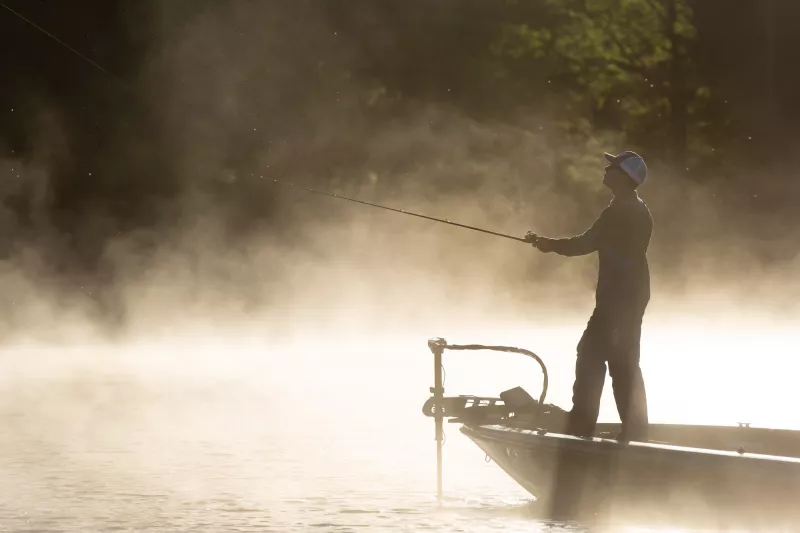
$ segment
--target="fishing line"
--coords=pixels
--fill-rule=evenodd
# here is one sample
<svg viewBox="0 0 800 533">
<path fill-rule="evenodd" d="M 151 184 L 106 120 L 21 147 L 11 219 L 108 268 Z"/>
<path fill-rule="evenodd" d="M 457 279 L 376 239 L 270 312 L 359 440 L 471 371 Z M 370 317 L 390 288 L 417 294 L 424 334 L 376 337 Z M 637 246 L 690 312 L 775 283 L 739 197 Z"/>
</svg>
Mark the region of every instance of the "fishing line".
<svg viewBox="0 0 800 533">
<path fill-rule="evenodd" d="M 317 190 L 295 185 L 291 183 L 272 180 L 276 184 L 289 186 L 309 192 L 326 196 L 358 203 L 369 206 L 438 222 L 521 242 L 530 243 L 526 239 L 484 229 L 443 219 L 415 213 L 402 209 L 398 209 L 380 205 Z M 123 81 L 100 65 L 65 42 L 21 14 L 14 10 L 4 3 L 0 1 L 0 6 L 29 25 L 50 38 L 119 83 L 125 85 Z"/>
<path fill-rule="evenodd" d="M 116 81 L 122 83 L 122 81 L 113 74 L 86 56 L 57 37 L 14 10 L 4 3 L 0 2 L 0 7 L 2 7 L 11 13 L 61 45 L 109 76 Z"/>
</svg>

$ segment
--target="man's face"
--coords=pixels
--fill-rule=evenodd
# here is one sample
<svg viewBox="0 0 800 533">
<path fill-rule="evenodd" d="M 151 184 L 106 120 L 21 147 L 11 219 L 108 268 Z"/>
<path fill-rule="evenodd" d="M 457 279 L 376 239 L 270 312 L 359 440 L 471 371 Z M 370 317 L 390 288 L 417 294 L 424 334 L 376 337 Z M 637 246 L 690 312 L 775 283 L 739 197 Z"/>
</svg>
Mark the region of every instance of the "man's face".
<svg viewBox="0 0 800 533">
<path fill-rule="evenodd" d="M 619 168 L 613 165 L 607 165 L 604 170 L 604 174 L 602 182 L 604 185 L 608 187 L 613 177 L 614 172 Z"/>
<path fill-rule="evenodd" d="M 619 167 L 615 165 L 606 165 L 602 183 L 608 188 L 612 189 L 621 182 L 622 179 L 629 179 L 626 173 Z"/>
</svg>

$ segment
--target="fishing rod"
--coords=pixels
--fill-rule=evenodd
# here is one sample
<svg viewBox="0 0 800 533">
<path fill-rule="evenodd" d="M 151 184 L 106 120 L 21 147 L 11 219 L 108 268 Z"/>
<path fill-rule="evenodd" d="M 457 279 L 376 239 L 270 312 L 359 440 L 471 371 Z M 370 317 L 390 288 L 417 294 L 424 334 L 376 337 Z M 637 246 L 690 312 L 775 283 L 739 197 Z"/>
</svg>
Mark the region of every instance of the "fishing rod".
<svg viewBox="0 0 800 533">
<path fill-rule="evenodd" d="M 472 230 L 530 244 L 530 242 L 524 238 L 517 237 L 476 227 L 455 222 L 446 219 L 442 219 L 412 212 L 402 209 L 398 209 L 354 199 L 301 186 L 294 185 L 293 183 L 276 180 L 272 180 L 273 183 L 286 186 L 316 194 L 349 201 L 369 206 L 396 212 L 407 215 L 413 216 Z"/>
</svg>

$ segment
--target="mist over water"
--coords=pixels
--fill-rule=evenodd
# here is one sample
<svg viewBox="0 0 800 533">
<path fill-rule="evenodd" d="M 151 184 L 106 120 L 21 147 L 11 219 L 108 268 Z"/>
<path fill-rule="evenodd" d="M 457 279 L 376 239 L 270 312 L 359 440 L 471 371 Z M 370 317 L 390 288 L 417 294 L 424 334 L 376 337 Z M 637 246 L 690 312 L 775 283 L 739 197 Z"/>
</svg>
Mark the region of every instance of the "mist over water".
<svg viewBox="0 0 800 533">
<path fill-rule="evenodd" d="M 608 199 L 599 194 L 591 211 L 551 181 L 534 179 L 557 169 L 545 118 L 533 112 L 510 123 L 487 122 L 446 105 L 404 100 L 355 75 L 341 78 L 336 66 L 358 64 L 359 53 L 310 2 L 288 9 L 260 3 L 208 4 L 188 18 L 173 4 L 156 9 L 142 33 L 152 34 L 152 44 L 130 82 L 137 96 L 112 134 L 99 145 L 76 143 L 68 114 L 46 99 L 37 102 L 36 147 L 25 154 L 2 152 L 0 195 L 11 200 L 0 209 L 7 246 L 0 277 L 4 290 L 4 342 L 0 349 L 0 416 L 6 435 L 0 442 L 0 527 L 11 530 L 308 531 L 313 525 L 322 530 L 561 531 L 562 525 L 539 524 L 525 514 L 530 497 L 455 430 L 447 427 L 444 509 L 436 506 L 433 424 L 419 411 L 434 381 L 427 339 L 439 335 L 454 343 L 501 344 L 529 348 L 543 357 L 551 374 L 549 401 L 570 408 L 575 347 L 592 307 L 596 257 L 570 259 L 541 255 L 520 243 L 277 187 L 270 179 L 325 185 L 329 191 L 521 236 L 529 229 L 552 235 L 575 234 L 588 226 Z M 651 256 L 654 296 L 645 320 L 642 361 L 653 422 L 753 425 L 800 429 L 794 409 L 796 253 L 770 263 L 758 250 L 764 241 L 735 231 L 767 220 L 714 200 L 711 192 L 675 178 L 664 165 L 642 191 L 657 221 Z M 542 381 L 537 365 L 511 355 L 446 354 L 447 394 L 495 394 L 520 384 L 535 396 Z M 606 139 L 585 171 L 585 182 L 599 182 Z M 618 420 L 607 386 L 600 419 Z"/>
<path fill-rule="evenodd" d="M 537 523 L 529 511 L 530 497 L 452 426 L 446 427 L 444 507 L 435 502 L 435 446 L 432 421 L 419 411 L 432 383 L 432 359 L 425 343 L 427 336 L 445 334 L 451 342 L 505 343 L 533 349 L 544 357 L 551 374 L 549 401 L 569 407 L 574 342 L 581 324 L 543 327 L 485 323 L 483 328 L 441 324 L 427 335 L 400 327 L 393 333 L 341 333 L 316 328 L 310 320 L 307 337 L 281 340 L 252 324 L 173 332 L 160 338 L 58 345 L 28 343 L 6 348 L 3 353 L 0 410 L 6 432 L 0 455 L 0 487 L 7 496 L 0 507 L 0 524 L 11 530 L 119 530 L 307 531 L 314 526 L 329 529 L 468 531 L 521 530 L 562 531 L 566 526 Z M 758 425 L 797 428 L 791 411 L 784 407 L 791 371 L 771 371 L 785 364 L 775 350 L 798 339 L 788 334 L 773 344 L 727 330 L 694 332 L 683 326 L 649 330 L 644 341 L 644 365 L 653 422 L 732 424 L 743 419 Z M 534 394 L 540 390 L 541 374 L 535 363 L 509 355 L 448 353 L 445 357 L 447 394 L 495 394 L 519 384 Z M 600 419 L 614 421 L 616 414 L 608 386 Z M 658 531 L 670 524 L 643 524 Z M 694 375 L 684 372 L 693 363 Z M 720 350 L 711 353 L 708 342 Z"/>
</svg>

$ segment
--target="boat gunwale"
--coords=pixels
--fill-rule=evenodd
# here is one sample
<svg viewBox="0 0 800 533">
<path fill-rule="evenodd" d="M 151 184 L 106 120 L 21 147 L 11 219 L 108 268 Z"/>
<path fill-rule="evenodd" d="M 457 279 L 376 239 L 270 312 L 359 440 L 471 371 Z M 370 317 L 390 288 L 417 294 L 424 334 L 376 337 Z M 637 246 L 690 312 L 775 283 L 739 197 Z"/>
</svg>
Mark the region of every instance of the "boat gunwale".
<svg viewBox="0 0 800 533">
<path fill-rule="evenodd" d="M 459 428 L 461 432 L 471 438 L 473 437 L 499 441 L 511 441 L 515 444 L 530 449 L 543 445 L 553 448 L 561 447 L 564 442 L 577 451 L 575 444 L 592 442 L 600 445 L 604 451 L 618 452 L 624 450 L 630 450 L 636 452 L 673 452 L 695 456 L 710 456 L 743 460 L 757 460 L 779 465 L 788 464 L 800 465 L 800 458 L 796 457 L 724 450 L 648 442 L 624 442 L 599 437 L 585 438 L 542 430 L 534 430 L 510 427 L 496 424 L 480 425 L 470 425 L 466 424 Z M 532 437 L 536 439 L 537 443 L 524 440 L 522 436 Z"/>
</svg>

